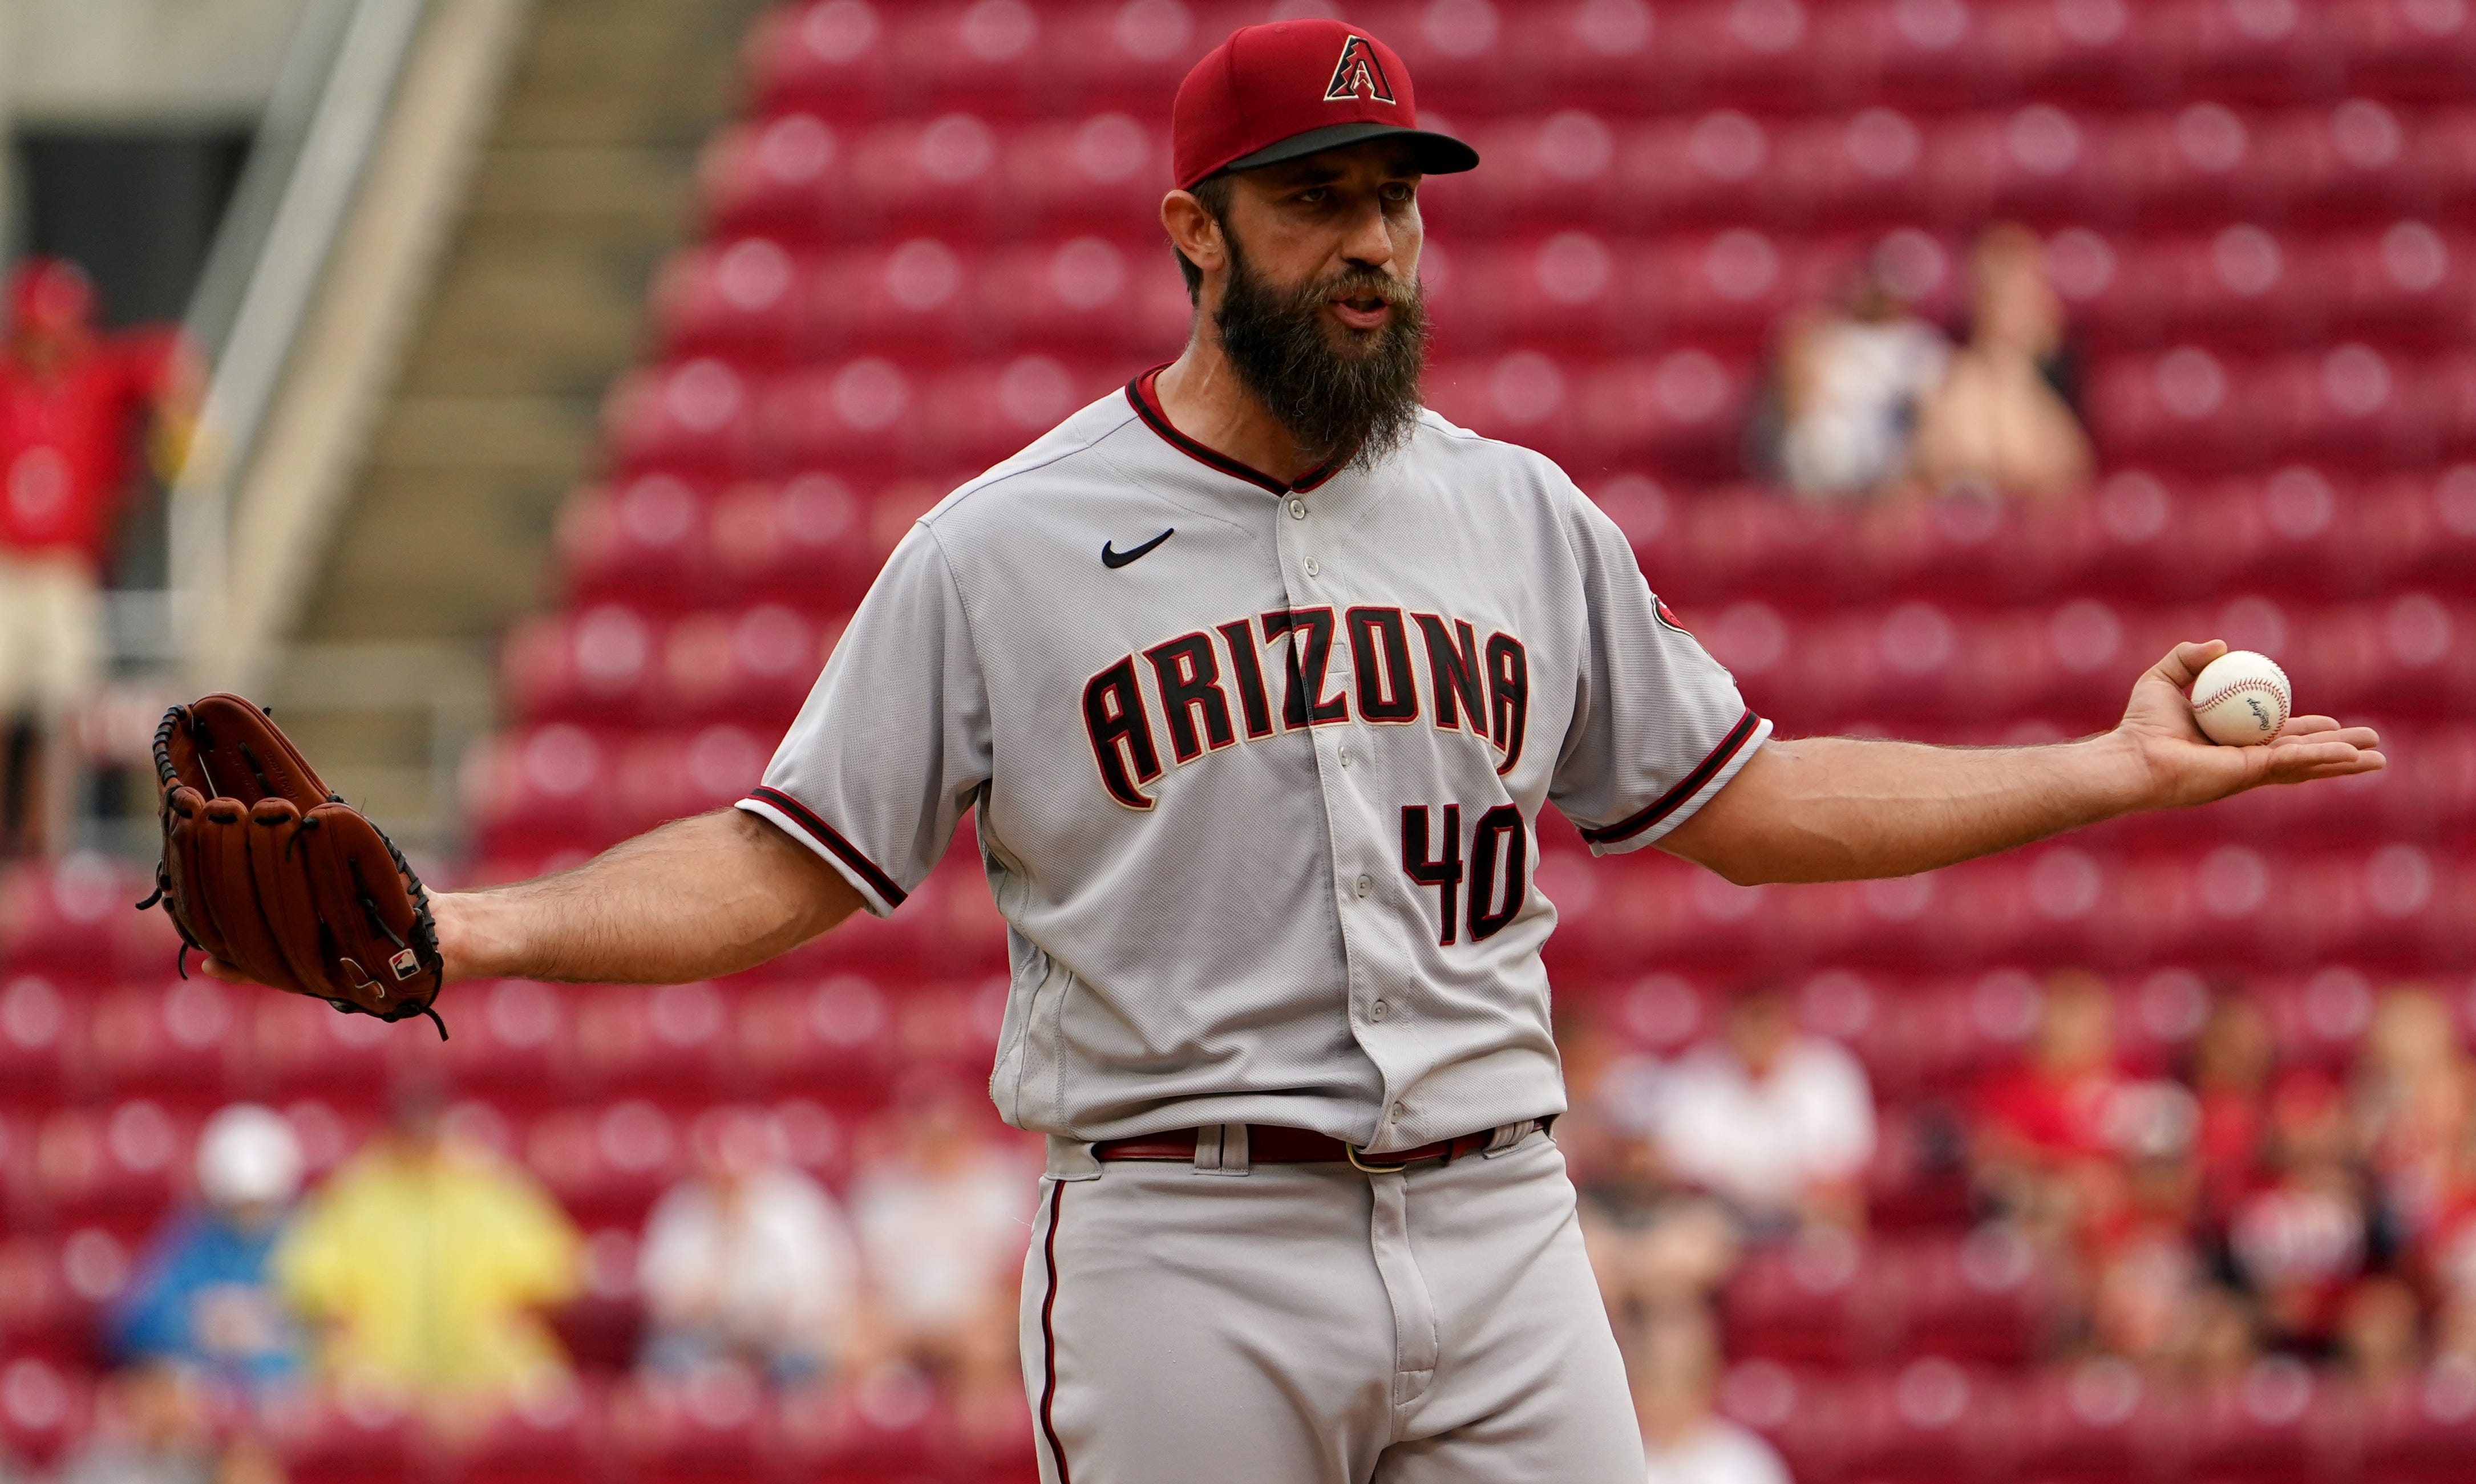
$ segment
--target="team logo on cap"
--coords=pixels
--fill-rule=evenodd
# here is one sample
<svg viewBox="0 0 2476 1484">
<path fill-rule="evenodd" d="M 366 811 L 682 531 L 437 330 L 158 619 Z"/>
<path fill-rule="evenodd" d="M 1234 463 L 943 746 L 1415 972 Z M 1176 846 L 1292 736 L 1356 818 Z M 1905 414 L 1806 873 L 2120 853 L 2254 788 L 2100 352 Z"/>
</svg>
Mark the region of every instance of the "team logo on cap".
<svg viewBox="0 0 2476 1484">
<path fill-rule="evenodd" d="M 1348 37 L 1325 95 L 1325 101 L 1345 101 L 1363 96 L 1369 101 L 1394 105 L 1397 100 L 1381 62 L 1367 38 L 1354 35 Z"/>
</svg>

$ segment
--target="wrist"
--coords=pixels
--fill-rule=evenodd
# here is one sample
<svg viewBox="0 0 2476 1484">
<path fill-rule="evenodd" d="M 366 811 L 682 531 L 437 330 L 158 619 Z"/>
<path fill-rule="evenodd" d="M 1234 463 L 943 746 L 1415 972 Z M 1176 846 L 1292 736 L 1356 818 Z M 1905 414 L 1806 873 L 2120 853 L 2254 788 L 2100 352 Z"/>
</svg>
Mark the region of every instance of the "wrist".
<svg viewBox="0 0 2476 1484">
<path fill-rule="evenodd" d="M 2126 726 L 2070 744 L 2081 752 L 2089 771 L 2089 796 L 2093 805 L 2089 823 L 2163 806 L 2169 802 L 2157 797 L 2157 780 L 2141 737 Z"/>
<path fill-rule="evenodd" d="M 506 977 L 514 972 L 509 966 L 515 956 L 504 902 L 484 892 L 441 893 L 433 898 L 433 911 L 437 932 L 439 950 L 448 981 Z"/>
</svg>

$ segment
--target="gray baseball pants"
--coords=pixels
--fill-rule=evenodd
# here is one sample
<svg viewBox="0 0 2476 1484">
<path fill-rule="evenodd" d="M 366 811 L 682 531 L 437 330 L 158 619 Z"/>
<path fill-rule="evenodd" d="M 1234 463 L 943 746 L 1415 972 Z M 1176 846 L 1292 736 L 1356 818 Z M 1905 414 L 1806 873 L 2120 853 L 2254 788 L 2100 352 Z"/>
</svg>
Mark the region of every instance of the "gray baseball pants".
<svg viewBox="0 0 2476 1484">
<path fill-rule="evenodd" d="M 1382 1175 L 1341 1164 L 1253 1164 L 1208 1140 L 1194 1163 L 1093 1162 L 1086 1147 L 1055 1139 L 1027 1263 L 1021 1311 L 1022 1354 L 1045 1484 L 1642 1484 L 1647 1466 L 1622 1362 L 1583 1247 L 1562 1153 L 1544 1131 L 1498 1150 Z"/>
</svg>

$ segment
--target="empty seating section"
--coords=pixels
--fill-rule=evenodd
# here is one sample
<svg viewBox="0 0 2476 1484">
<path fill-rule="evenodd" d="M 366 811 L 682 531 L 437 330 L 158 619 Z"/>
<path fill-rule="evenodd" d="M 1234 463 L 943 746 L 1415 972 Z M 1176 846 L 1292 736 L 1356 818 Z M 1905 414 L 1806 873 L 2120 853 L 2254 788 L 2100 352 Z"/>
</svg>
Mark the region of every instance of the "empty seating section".
<svg viewBox="0 0 2476 1484">
<path fill-rule="evenodd" d="M 2374 1406 L 2278 1360 L 2209 1406 L 2153 1395 L 2114 1362 L 2041 1371 L 2055 1298 L 2021 1248 L 1974 1232 L 1950 1107 L 2030 1033 L 2038 974 L 2072 962 L 2109 978 L 2132 1066 L 2170 1068 L 2229 984 L 2259 999 L 2290 1062 L 2343 1070 L 2385 982 L 2432 977 L 2476 1032 L 2476 10 L 2452 0 L 1397 0 L 1339 7 L 1399 49 L 1435 118 L 1478 145 L 1485 167 L 1425 187 L 1437 409 L 1557 458 L 1627 532 L 1652 582 L 1781 727 L 1980 743 L 2078 736 L 2111 724 L 2130 679 L 2176 638 L 2216 633 L 2280 657 L 2307 707 L 2375 719 L 2389 736 L 2390 777 L 2138 821 L 1921 878 L 1842 887 L 1739 889 L 1652 852 L 1595 863 L 1550 820 L 1539 881 L 1564 912 L 1550 956 L 1561 999 L 1593 1003 L 1630 1051 L 1666 1055 L 1713 1030 L 1724 987 L 1752 970 L 1791 975 L 1804 1021 L 1859 1051 L 1885 1110 L 1867 1239 L 1765 1253 L 1728 1290 L 1726 1410 L 1777 1441 L 1801 1480 L 2459 1478 L 2476 1440 L 2476 1392 L 2452 1373 Z M 893 543 L 945 492 L 1179 346 L 1190 307 L 1153 214 L 1165 185 L 1167 103 L 1191 60 L 1271 0 L 809 0 L 774 9 L 748 37 L 749 111 L 705 153 L 706 230 L 657 275 L 653 352 L 608 396 L 604 475 L 571 501 L 557 533 L 564 600 L 506 638 L 503 729 L 468 760 L 474 880 L 554 867 L 750 787 Z M 791 1476 L 1016 1478 L 1020 1450 L 945 1459 L 930 1397 L 863 1392 L 832 1416 L 784 1416 L 753 1391 L 638 1392 L 625 1383 L 634 1232 L 714 1109 L 757 1105 L 829 1182 L 903 1074 L 983 1077 L 1004 996 L 1005 947 L 965 829 L 950 863 L 891 921 L 862 921 L 738 981 L 652 989 L 476 983 L 445 997 L 452 1043 L 191 977 L 120 868 L 73 856 L 0 903 L 0 1429 L 33 1454 L 81 1425 L 97 1308 L 125 1282 L 135 1245 L 181 1188 L 201 1117 L 237 1096 L 284 1108 L 322 1166 L 357 1143 L 392 1078 L 447 1076 L 461 1126 L 528 1163 L 595 1234 L 597 1289 L 566 1323 L 596 1378 L 562 1409 L 516 1415 L 421 1467 L 469 1480 L 572 1475 L 615 1458 L 632 1478 Z M 1780 317 L 1836 293 L 1861 259 L 1936 315 L 1961 312 L 1968 239 L 2005 217 L 2038 231 L 2072 323 L 2082 406 L 2105 470 L 2088 499 L 1810 505 L 1746 483 L 1744 443 Z M 382 1477 L 420 1447 L 396 1420 L 335 1413 L 302 1422 L 293 1476 Z"/>
</svg>

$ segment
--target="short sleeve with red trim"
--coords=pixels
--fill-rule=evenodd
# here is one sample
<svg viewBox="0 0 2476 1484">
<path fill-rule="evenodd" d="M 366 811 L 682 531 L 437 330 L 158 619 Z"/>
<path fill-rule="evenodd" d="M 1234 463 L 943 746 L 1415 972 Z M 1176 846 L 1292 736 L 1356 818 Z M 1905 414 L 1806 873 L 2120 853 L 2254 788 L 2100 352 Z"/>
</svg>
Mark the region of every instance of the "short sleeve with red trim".
<svg viewBox="0 0 2476 1484">
<path fill-rule="evenodd" d="M 1604 513 L 1575 489 L 1568 528 L 1581 576 L 1589 627 L 1580 695 L 1548 794 L 1597 853 L 1625 853 L 1655 841 L 1680 825 L 1723 786 L 1770 735 L 1770 725 L 1747 707 L 1728 672 L 1681 626 L 1649 587 L 1622 533 Z"/>
<path fill-rule="evenodd" d="M 989 710 L 971 627 L 944 555 L 927 526 L 915 526 L 897 547 L 845 631 L 805 704 L 755 789 L 738 806 L 772 822 L 838 869 L 879 917 L 898 907 L 942 857 L 961 816 L 972 807 L 992 771 Z"/>
</svg>

